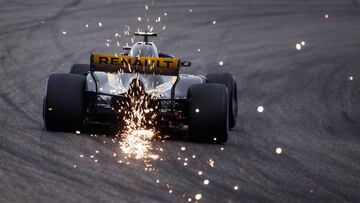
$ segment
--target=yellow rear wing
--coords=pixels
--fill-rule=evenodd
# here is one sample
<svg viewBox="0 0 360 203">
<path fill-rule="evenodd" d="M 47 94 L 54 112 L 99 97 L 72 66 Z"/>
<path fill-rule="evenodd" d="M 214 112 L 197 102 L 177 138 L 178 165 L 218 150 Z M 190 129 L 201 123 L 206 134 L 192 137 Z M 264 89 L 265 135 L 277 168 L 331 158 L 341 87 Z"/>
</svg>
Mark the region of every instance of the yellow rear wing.
<svg viewBox="0 0 360 203">
<path fill-rule="evenodd" d="M 176 76 L 179 74 L 180 66 L 181 64 L 179 59 L 173 58 L 160 58 L 146 57 L 136 58 L 124 55 L 103 54 L 99 54 L 93 53 L 91 56 L 91 71 L 116 72 L 136 73 L 155 74 L 163 75 Z"/>
</svg>

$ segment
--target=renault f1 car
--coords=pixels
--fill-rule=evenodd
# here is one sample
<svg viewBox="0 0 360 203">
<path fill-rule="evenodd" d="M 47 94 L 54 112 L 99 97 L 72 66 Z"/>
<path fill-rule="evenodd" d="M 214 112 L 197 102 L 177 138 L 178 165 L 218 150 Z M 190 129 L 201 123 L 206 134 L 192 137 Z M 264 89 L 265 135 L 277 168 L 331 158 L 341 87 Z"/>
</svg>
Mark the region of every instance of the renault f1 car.
<svg viewBox="0 0 360 203">
<path fill-rule="evenodd" d="M 152 101 L 158 103 L 156 128 L 160 131 L 182 131 L 186 133 L 191 141 L 218 143 L 225 143 L 228 138 L 228 130 L 236 126 L 237 106 L 237 88 L 234 76 L 228 73 L 217 73 L 207 74 L 206 77 L 198 75 L 180 74 L 180 67 L 190 66 L 192 62 L 185 62 L 171 55 L 159 52 L 154 43 L 149 41 L 149 37 L 157 36 L 157 33 L 141 32 L 136 32 L 135 36 L 142 36 L 144 40 L 136 43 L 131 47 L 125 47 L 122 54 L 101 54 L 93 53 L 90 58 L 90 64 L 74 64 L 69 73 L 56 73 L 49 76 L 46 82 L 46 90 L 43 105 L 43 118 L 46 129 L 53 131 L 68 131 L 84 129 L 91 125 L 101 125 L 121 129 L 124 124 L 120 122 L 122 115 L 116 110 L 121 108 L 122 101 L 127 99 L 124 95 L 131 90 L 131 84 L 135 78 L 140 82 L 145 94 L 153 94 Z"/>
</svg>

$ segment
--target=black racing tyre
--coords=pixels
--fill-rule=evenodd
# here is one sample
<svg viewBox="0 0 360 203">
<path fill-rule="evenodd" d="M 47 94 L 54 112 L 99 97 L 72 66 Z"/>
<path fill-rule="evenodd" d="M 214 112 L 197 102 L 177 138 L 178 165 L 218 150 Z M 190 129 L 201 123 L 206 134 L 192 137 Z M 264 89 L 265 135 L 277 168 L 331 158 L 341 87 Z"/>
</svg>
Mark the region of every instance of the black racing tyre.
<svg viewBox="0 0 360 203">
<path fill-rule="evenodd" d="M 191 141 L 199 142 L 218 143 L 223 143 L 227 141 L 228 137 L 228 94 L 226 86 L 219 84 L 195 84 L 189 87 L 187 98 L 188 96 L 189 108 L 189 116 L 188 129 L 189 137 Z"/>
<path fill-rule="evenodd" d="M 74 64 L 71 68 L 69 72 L 70 73 L 75 74 L 86 75 L 90 70 L 90 65 L 88 64 Z"/>
<path fill-rule="evenodd" d="M 82 75 L 61 73 L 50 75 L 47 80 L 46 89 L 46 94 L 44 98 L 43 109 L 43 113 L 44 123 L 47 130 L 56 131 L 70 131 L 79 130 L 82 128 L 84 116 L 84 95 L 86 82 L 86 78 Z"/>
<path fill-rule="evenodd" d="M 238 107 L 237 90 L 237 86 L 235 78 L 232 74 L 226 73 L 213 73 L 206 75 L 209 84 L 210 83 L 214 83 L 223 84 L 227 87 L 228 91 L 229 101 L 229 128 L 234 128 L 236 124 L 236 119 L 238 112 Z"/>
</svg>

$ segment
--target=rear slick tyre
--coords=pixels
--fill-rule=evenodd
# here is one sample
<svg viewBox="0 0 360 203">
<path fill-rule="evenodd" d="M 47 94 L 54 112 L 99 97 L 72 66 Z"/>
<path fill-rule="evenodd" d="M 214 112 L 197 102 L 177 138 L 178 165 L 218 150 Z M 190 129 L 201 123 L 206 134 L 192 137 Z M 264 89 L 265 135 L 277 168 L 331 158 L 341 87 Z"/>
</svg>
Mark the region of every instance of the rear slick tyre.
<svg viewBox="0 0 360 203">
<path fill-rule="evenodd" d="M 228 137 L 228 94 L 226 86 L 221 84 L 197 84 L 190 86 L 188 91 L 189 111 L 189 121 L 188 132 L 190 141 L 198 142 L 215 143 L 223 143 L 227 141 Z"/>
<path fill-rule="evenodd" d="M 47 130 L 56 131 L 70 131 L 79 130 L 82 128 L 84 117 L 84 95 L 86 80 L 85 76 L 81 75 L 73 74 L 59 73 L 50 75 L 47 81 L 46 90 L 46 94 L 44 98 L 43 105 L 43 111 L 44 123 Z"/>
</svg>

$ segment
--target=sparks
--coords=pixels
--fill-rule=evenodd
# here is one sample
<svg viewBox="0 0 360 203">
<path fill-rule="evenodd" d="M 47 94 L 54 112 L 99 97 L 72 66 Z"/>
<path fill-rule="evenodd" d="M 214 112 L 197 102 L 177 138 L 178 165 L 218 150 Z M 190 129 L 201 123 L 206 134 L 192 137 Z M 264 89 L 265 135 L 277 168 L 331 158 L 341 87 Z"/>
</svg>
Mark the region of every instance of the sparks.
<svg viewBox="0 0 360 203">
<path fill-rule="evenodd" d="M 155 133 L 151 130 L 147 130 L 141 129 L 139 130 L 131 130 L 127 131 L 124 135 L 124 139 L 122 140 L 120 148 L 126 154 L 134 155 L 135 159 L 150 158 L 157 159 L 157 157 L 152 155 L 148 154 L 148 152 L 151 148 L 150 143 L 147 141 L 152 139 Z"/>
<path fill-rule="evenodd" d="M 196 200 L 200 200 L 202 197 L 202 195 L 200 194 L 196 194 L 195 197 Z"/>
<path fill-rule="evenodd" d="M 213 169 L 214 165 L 214 161 L 210 158 L 208 162 L 208 163 Z"/>
<path fill-rule="evenodd" d="M 120 145 L 120 149 L 126 154 L 130 157 L 134 156 L 135 159 L 153 159 L 155 160 L 159 158 L 159 156 L 151 153 L 152 147 L 150 141 L 154 139 L 156 134 L 155 129 L 149 128 L 148 125 L 154 123 L 150 120 L 155 120 L 156 116 L 156 112 L 151 110 L 149 106 L 150 101 L 153 97 L 150 95 L 145 95 L 144 91 L 139 84 L 139 80 L 137 78 L 130 86 L 130 92 L 125 95 L 129 97 L 129 101 L 125 102 L 124 105 L 125 107 L 122 113 L 124 113 L 124 120 L 126 128 L 120 133 L 122 138 Z M 146 113 L 144 109 L 150 109 L 150 112 Z"/>
<path fill-rule="evenodd" d="M 260 114 L 261 113 L 264 111 L 264 107 L 262 106 L 258 106 L 257 110 Z"/>
</svg>

